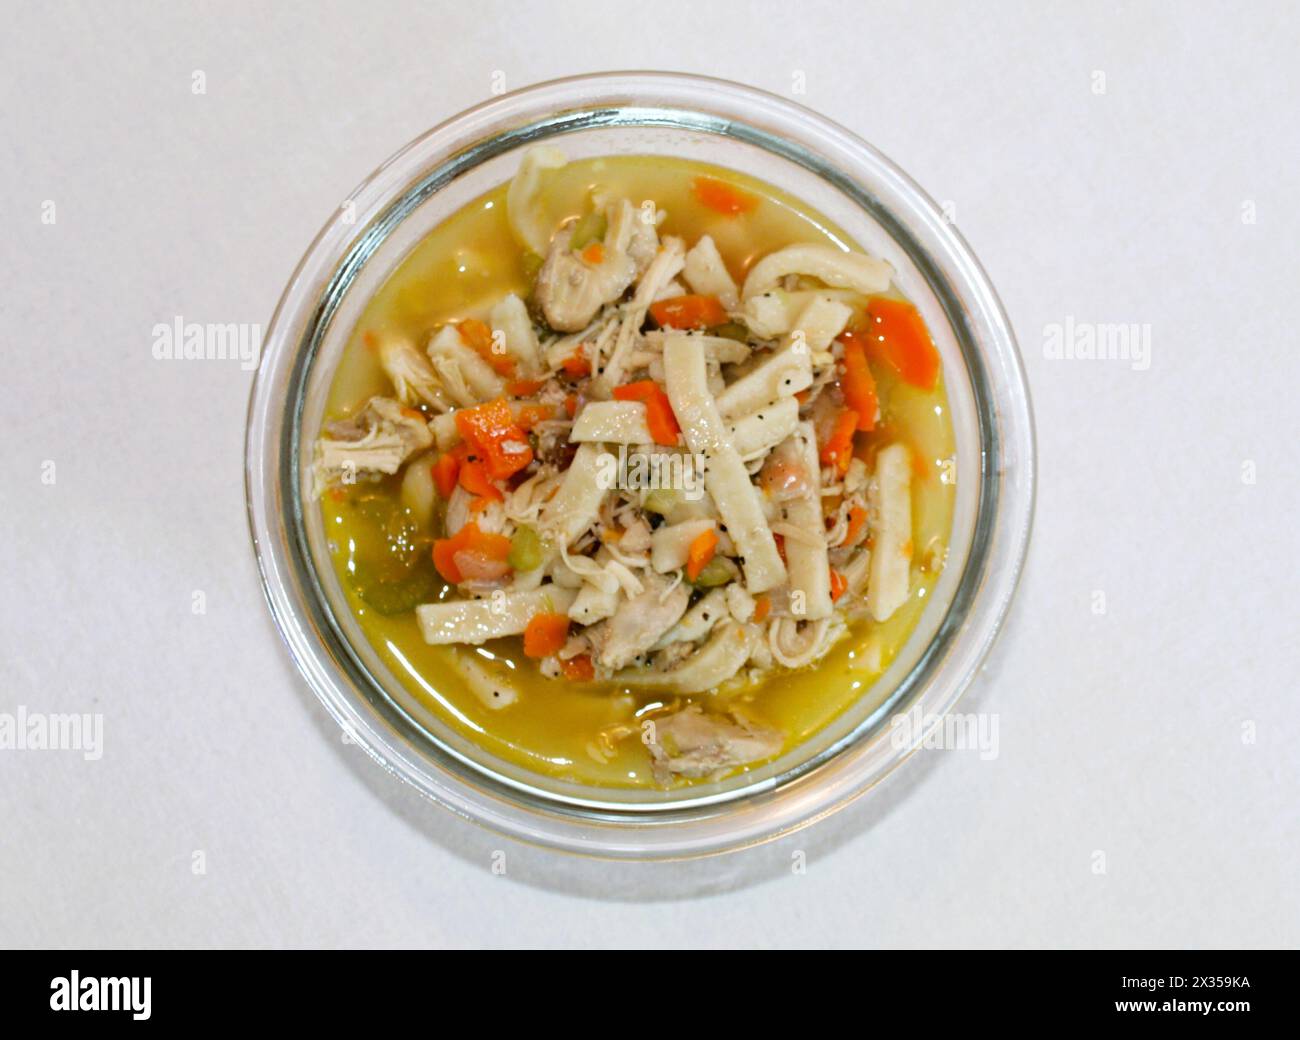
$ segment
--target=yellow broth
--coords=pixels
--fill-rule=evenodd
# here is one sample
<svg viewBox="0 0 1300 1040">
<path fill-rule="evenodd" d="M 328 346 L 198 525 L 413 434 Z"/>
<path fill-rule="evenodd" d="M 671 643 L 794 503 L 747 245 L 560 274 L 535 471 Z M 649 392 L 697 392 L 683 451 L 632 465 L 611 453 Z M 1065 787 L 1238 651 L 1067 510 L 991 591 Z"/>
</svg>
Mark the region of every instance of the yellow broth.
<svg viewBox="0 0 1300 1040">
<path fill-rule="evenodd" d="M 358 499 L 379 496 L 398 501 L 400 475 L 375 484 L 364 483 L 320 500 L 335 568 L 362 629 L 388 667 L 424 704 L 489 752 L 535 771 L 578 783 L 614 787 L 652 786 L 649 755 L 635 733 L 623 740 L 601 741 L 600 731 L 637 724 L 638 712 L 653 712 L 664 695 L 622 690 L 614 683 L 547 680 L 523 653 L 520 639 L 498 640 L 480 648 L 427 645 L 413 611 L 383 616 L 367 606 L 353 590 L 348 573 L 371 534 L 357 508 Z M 930 392 L 900 382 L 881 366 L 874 366 L 883 418 L 874 433 L 859 436 L 861 455 L 900 438 L 911 447 L 915 464 L 912 491 L 914 559 L 912 597 L 883 624 L 862 619 L 817 665 L 793 673 L 777 668 L 760 681 L 729 692 L 670 699 L 667 703 L 739 704 L 746 715 L 784 731 L 787 751 L 823 728 L 863 695 L 905 643 L 938 579 L 950 532 L 955 490 L 943 477 L 956 450 L 942 381 Z M 368 332 L 395 331 L 423 344 L 434 329 L 449 321 L 486 316 L 487 308 L 508 291 L 526 296 L 530 288 L 529 261 L 507 226 L 504 184 L 462 207 L 416 246 L 369 303 L 355 327 L 332 383 L 325 419 L 344 419 L 376 394 L 391 394 L 391 386 L 362 337 Z M 544 199 L 555 224 L 587 211 L 592 190 L 599 187 L 638 203 L 647 199 L 668 213 L 660 235 L 679 235 L 689 244 L 710 233 L 738 283 L 753 262 L 773 250 L 796 242 L 853 243 L 826 219 L 772 186 L 737 172 L 674 158 L 622 156 L 578 161 L 548 174 Z M 473 654 L 520 693 L 517 702 L 501 710 L 489 709 L 456 670 L 455 655 Z M 727 216 L 702 206 L 691 191 L 694 177 L 717 177 L 759 198 L 759 204 L 750 212 Z"/>
</svg>

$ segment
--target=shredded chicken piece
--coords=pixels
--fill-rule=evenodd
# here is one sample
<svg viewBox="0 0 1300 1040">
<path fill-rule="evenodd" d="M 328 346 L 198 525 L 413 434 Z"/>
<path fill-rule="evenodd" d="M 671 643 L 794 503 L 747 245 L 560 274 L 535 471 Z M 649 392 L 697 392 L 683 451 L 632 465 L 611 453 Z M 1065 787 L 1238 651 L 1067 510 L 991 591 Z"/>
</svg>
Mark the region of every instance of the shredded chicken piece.
<svg viewBox="0 0 1300 1040">
<path fill-rule="evenodd" d="M 634 216 L 629 202 L 624 199 L 610 204 L 606 211 L 608 226 L 598 262 L 590 262 L 582 252 L 571 248 L 572 228 L 564 229 L 553 237 L 537 281 L 536 296 L 551 327 L 561 331 L 576 331 L 588 326 L 602 306 L 620 298 L 637 276 L 637 264 L 627 252 L 632 239 Z"/>
<path fill-rule="evenodd" d="M 327 435 L 317 442 L 315 472 L 319 487 L 340 483 L 354 483 L 359 472 L 395 474 L 408 457 L 431 446 L 433 437 L 423 416 L 390 398 L 372 397 L 358 414 L 350 420 L 331 424 L 327 428 Z"/>
<path fill-rule="evenodd" d="M 749 765 L 772 757 L 780 751 L 785 737 L 778 731 L 738 716 L 730 718 L 705 713 L 696 705 L 691 705 L 673 714 L 652 720 L 652 738 L 647 741 L 657 782 L 666 786 L 674 777 L 695 778 L 719 778 L 735 767 Z"/>
<path fill-rule="evenodd" d="M 595 389 L 603 396 L 607 396 L 614 386 L 621 382 L 627 359 L 635 342 L 641 338 L 640 328 L 645 323 L 649 307 L 662 287 L 680 271 L 684 262 L 684 244 L 681 239 L 671 236 L 664 239 L 661 248 L 641 278 L 631 302 L 626 309 L 612 352 L 594 383 Z"/>
<path fill-rule="evenodd" d="M 393 385 L 398 399 L 404 405 L 412 406 L 424 402 L 440 412 L 446 412 L 454 407 L 454 403 L 443 389 L 430 362 L 408 338 L 392 335 L 379 336 L 378 353 L 381 366 Z"/>
<path fill-rule="evenodd" d="M 661 635 L 675 624 L 685 612 L 690 599 L 689 590 L 680 585 L 665 597 L 663 594 L 669 582 L 653 572 L 647 570 L 643 592 L 623 602 L 597 633 L 590 633 L 597 662 L 604 667 L 616 670 L 625 666 L 652 648 Z"/>
</svg>

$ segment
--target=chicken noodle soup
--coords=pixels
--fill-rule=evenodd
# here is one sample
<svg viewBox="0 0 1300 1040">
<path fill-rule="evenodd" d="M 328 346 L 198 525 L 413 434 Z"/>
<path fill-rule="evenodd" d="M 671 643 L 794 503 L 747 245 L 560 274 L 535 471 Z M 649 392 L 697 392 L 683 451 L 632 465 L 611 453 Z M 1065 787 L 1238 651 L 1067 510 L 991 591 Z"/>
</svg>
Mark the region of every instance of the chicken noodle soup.
<svg viewBox="0 0 1300 1040">
<path fill-rule="evenodd" d="M 668 786 L 720 779 L 773 759 L 807 738 L 865 695 L 909 636 L 944 565 L 953 509 L 954 444 L 937 353 L 917 311 L 895 291 L 889 265 L 860 251 L 824 218 L 770 186 L 733 171 L 657 157 L 613 157 L 570 162 L 553 147 L 528 151 L 513 179 L 452 215 L 412 251 L 363 312 L 335 375 L 315 461 L 315 478 L 336 568 L 362 629 L 395 674 L 431 708 L 490 752 L 542 773 L 599 786 Z"/>
</svg>

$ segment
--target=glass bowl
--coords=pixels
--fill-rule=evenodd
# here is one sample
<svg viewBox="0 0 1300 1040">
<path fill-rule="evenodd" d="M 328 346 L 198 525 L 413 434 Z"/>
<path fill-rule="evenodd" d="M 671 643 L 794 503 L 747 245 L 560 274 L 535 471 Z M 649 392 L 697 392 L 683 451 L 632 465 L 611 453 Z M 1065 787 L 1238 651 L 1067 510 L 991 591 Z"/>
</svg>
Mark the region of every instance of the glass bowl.
<svg viewBox="0 0 1300 1040">
<path fill-rule="evenodd" d="M 299 670 L 344 731 L 385 768 L 449 810 L 525 841 L 591 855 L 651 859 L 702 855 L 758 843 L 810 824 L 872 787 L 920 745 L 928 725 L 899 743 L 888 719 L 905 711 L 936 725 L 969 684 L 999 630 L 1016 585 L 1028 540 L 1033 509 L 1034 455 L 1030 402 L 1012 330 L 983 269 L 935 204 L 892 162 L 845 129 L 794 103 L 736 83 L 679 74 L 613 73 L 557 80 L 493 99 L 436 127 L 399 151 L 351 193 L 312 243 L 284 291 L 267 333 L 250 401 L 246 445 L 246 486 L 252 539 L 269 606 Z M 571 158 L 613 154 L 666 154 L 732 167 L 768 181 L 820 211 L 868 251 L 892 263 L 900 289 L 920 308 L 941 353 L 957 445 L 955 517 L 947 565 L 914 633 L 890 667 L 841 717 L 775 762 L 722 782 L 669 791 L 599 789 L 547 778 L 495 758 L 445 722 L 391 674 L 360 632 L 328 559 L 320 511 L 307 495 L 312 451 L 333 369 L 362 307 L 415 244 L 448 215 L 513 174 L 522 149 L 542 141 L 559 144 Z"/>
</svg>

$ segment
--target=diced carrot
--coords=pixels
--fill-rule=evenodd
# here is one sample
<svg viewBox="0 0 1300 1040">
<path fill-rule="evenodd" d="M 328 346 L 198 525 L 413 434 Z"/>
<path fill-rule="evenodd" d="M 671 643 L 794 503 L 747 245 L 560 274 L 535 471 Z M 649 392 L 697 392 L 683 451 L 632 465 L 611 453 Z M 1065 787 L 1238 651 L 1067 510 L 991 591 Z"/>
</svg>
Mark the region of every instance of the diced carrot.
<svg viewBox="0 0 1300 1040">
<path fill-rule="evenodd" d="M 712 327 L 727 323 L 727 314 L 717 296 L 691 294 L 672 297 L 654 302 L 649 306 L 649 313 L 662 328 L 699 329 Z"/>
<path fill-rule="evenodd" d="M 870 432 L 875 426 L 875 417 L 878 411 L 878 399 L 875 381 L 869 368 L 863 343 L 850 333 L 842 337 L 844 366 L 840 386 L 846 402 L 858 415 L 858 431 Z"/>
<path fill-rule="evenodd" d="M 577 396 L 573 394 L 567 395 L 564 403 L 565 411 L 570 419 L 575 418 L 578 408 L 579 402 Z"/>
<path fill-rule="evenodd" d="M 698 176 L 693 179 L 692 186 L 693 193 L 698 201 L 707 208 L 726 215 L 733 216 L 752 211 L 758 205 L 759 199 L 755 196 L 736 188 L 717 178 Z"/>
<path fill-rule="evenodd" d="M 834 466 L 837 472 L 842 475 L 847 472 L 853 450 L 853 436 L 858 427 L 859 419 L 858 413 L 852 409 L 846 409 L 836 415 L 821 447 L 820 460 L 824 465 Z"/>
<path fill-rule="evenodd" d="M 362 341 L 367 350 L 372 351 L 376 351 L 379 346 L 379 340 L 377 335 L 371 330 L 366 330 L 362 336 Z"/>
<path fill-rule="evenodd" d="M 656 443 L 665 446 L 676 446 L 680 433 L 680 428 L 667 395 L 661 391 L 656 395 L 647 398 L 645 402 L 647 409 L 647 426 Z"/>
<path fill-rule="evenodd" d="M 512 397 L 532 397 L 545 385 L 545 381 L 537 379 L 533 380 L 522 379 L 510 381 L 506 385 L 506 390 Z"/>
<path fill-rule="evenodd" d="M 844 594 L 847 590 L 847 581 L 841 573 L 832 567 L 830 570 L 830 594 L 833 602 L 838 601 Z"/>
<path fill-rule="evenodd" d="M 894 367 L 905 382 L 927 390 L 935 387 L 940 369 L 940 359 L 920 314 L 912 304 L 906 301 L 887 297 L 873 297 L 868 301 L 867 316 L 867 334 L 871 342 L 879 346 L 884 357 Z"/>
<path fill-rule="evenodd" d="M 503 398 L 455 412 L 455 423 L 464 441 L 469 444 L 474 453 L 486 463 L 488 475 L 495 480 L 505 479 L 527 466 L 533 460 L 533 453 L 525 435 L 516 422 L 509 403 Z"/>
<path fill-rule="evenodd" d="M 459 485 L 473 495 L 478 496 L 490 501 L 503 501 L 503 494 L 491 480 L 485 462 L 465 462 L 460 468 L 458 478 Z"/>
<path fill-rule="evenodd" d="M 766 594 L 762 594 L 755 598 L 755 609 L 752 618 L 752 622 L 759 623 L 766 619 L 771 610 L 771 598 Z"/>
<path fill-rule="evenodd" d="M 552 406 L 543 404 L 526 404 L 519 408 L 516 418 L 517 425 L 524 431 L 530 431 L 537 423 L 554 417 L 554 410 Z"/>
<path fill-rule="evenodd" d="M 515 360 L 502 350 L 497 349 L 492 329 L 485 323 L 477 319 L 466 319 L 458 323 L 457 328 L 463 341 L 486 361 L 498 375 L 513 376 L 515 369 Z"/>
<path fill-rule="evenodd" d="M 591 681 L 595 678 L 595 671 L 590 654 L 581 654 L 566 660 L 561 659 L 559 663 L 562 673 L 571 680 L 584 682 Z"/>
<path fill-rule="evenodd" d="M 523 638 L 524 652 L 528 657 L 539 658 L 550 656 L 562 649 L 568 639 L 569 619 L 566 614 L 545 612 L 534 615 L 529 621 L 525 629 Z"/>
<path fill-rule="evenodd" d="M 647 426 L 656 444 L 674 447 L 678 442 L 680 428 L 667 395 L 661 387 L 652 380 L 642 380 L 613 388 L 613 396 L 618 401 L 640 401 L 646 405 Z"/>
<path fill-rule="evenodd" d="M 462 579 L 460 572 L 456 568 L 454 558 L 455 551 L 452 539 L 440 539 L 433 542 L 432 554 L 436 569 L 445 581 L 452 584 L 458 584 Z"/>
<path fill-rule="evenodd" d="M 345 501 L 347 497 L 346 491 L 340 487 L 331 487 L 328 493 L 331 500 L 337 503 Z"/>
<path fill-rule="evenodd" d="M 591 373 L 591 365 L 581 345 L 578 346 L 570 356 L 562 361 L 562 368 L 568 376 L 575 379 L 585 377 Z"/>
<path fill-rule="evenodd" d="M 454 491 L 458 478 L 460 463 L 454 454 L 445 453 L 440 455 L 432 467 L 432 472 L 435 485 L 440 496 L 445 499 L 449 498 Z"/>
<path fill-rule="evenodd" d="M 457 329 L 463 341 L 477 352 L 490 351 L 492 344 L 492 333 L 490 327 L 483 321 L 471 318 L 460 321 L 457 325 Z"/>
<path fill-rule="evenodd" d="M 688 550 L 688 556 L 685 569 L 687 578 L 691 581 L 695 581 L 708 563 L 714 557 L 719 540 L 717 533 L 710 527 L 693 539 Z"/>
<path fill-rule="evenodd" d="M 855 505 L 850 507 L 846 534 L 840 545 L 845 546 L 855 545 L 858 541 L 864 528 L 867 516 L 866 510 L 862 506 Z"/>
<path fill-rule="evenodd" d="M 928 480 L 932 474 L 931 467 L 931 462 L 924 457 L 921 452 L 917 450 L 912 450 L 912 470 L 914 477 L 918 480 L 923 482 Z"/>
<path fill-rule="evenodd" d="M 773 536 L 778 553 L 783 563 L 788 562 L 786 553 L 784 536 L 780 534 L 774 534 Z"/>
<path fill-rule="evenodd" d="M 510 549 L 510 539 L 501 534 L 482 532 L 472 520 L 467 523 L 450 538 L 435 540 L 432 551 L 435 566 L 442 577 L 450 583 L 457 584 L 466 579 L 463 569 L 465 564 L 493 565 L 494 569 L 507 561 Z M 510 570 L 507 563 L 505 569 Z"/>
<path fill-rule="evenodd" d="M 604 248 L 602 243 L 598 241 L 591 243 L 581 250 L 580 255 L 584 262 L 592 266 L 600 265 L 604 259 Z"/>
</svg>

